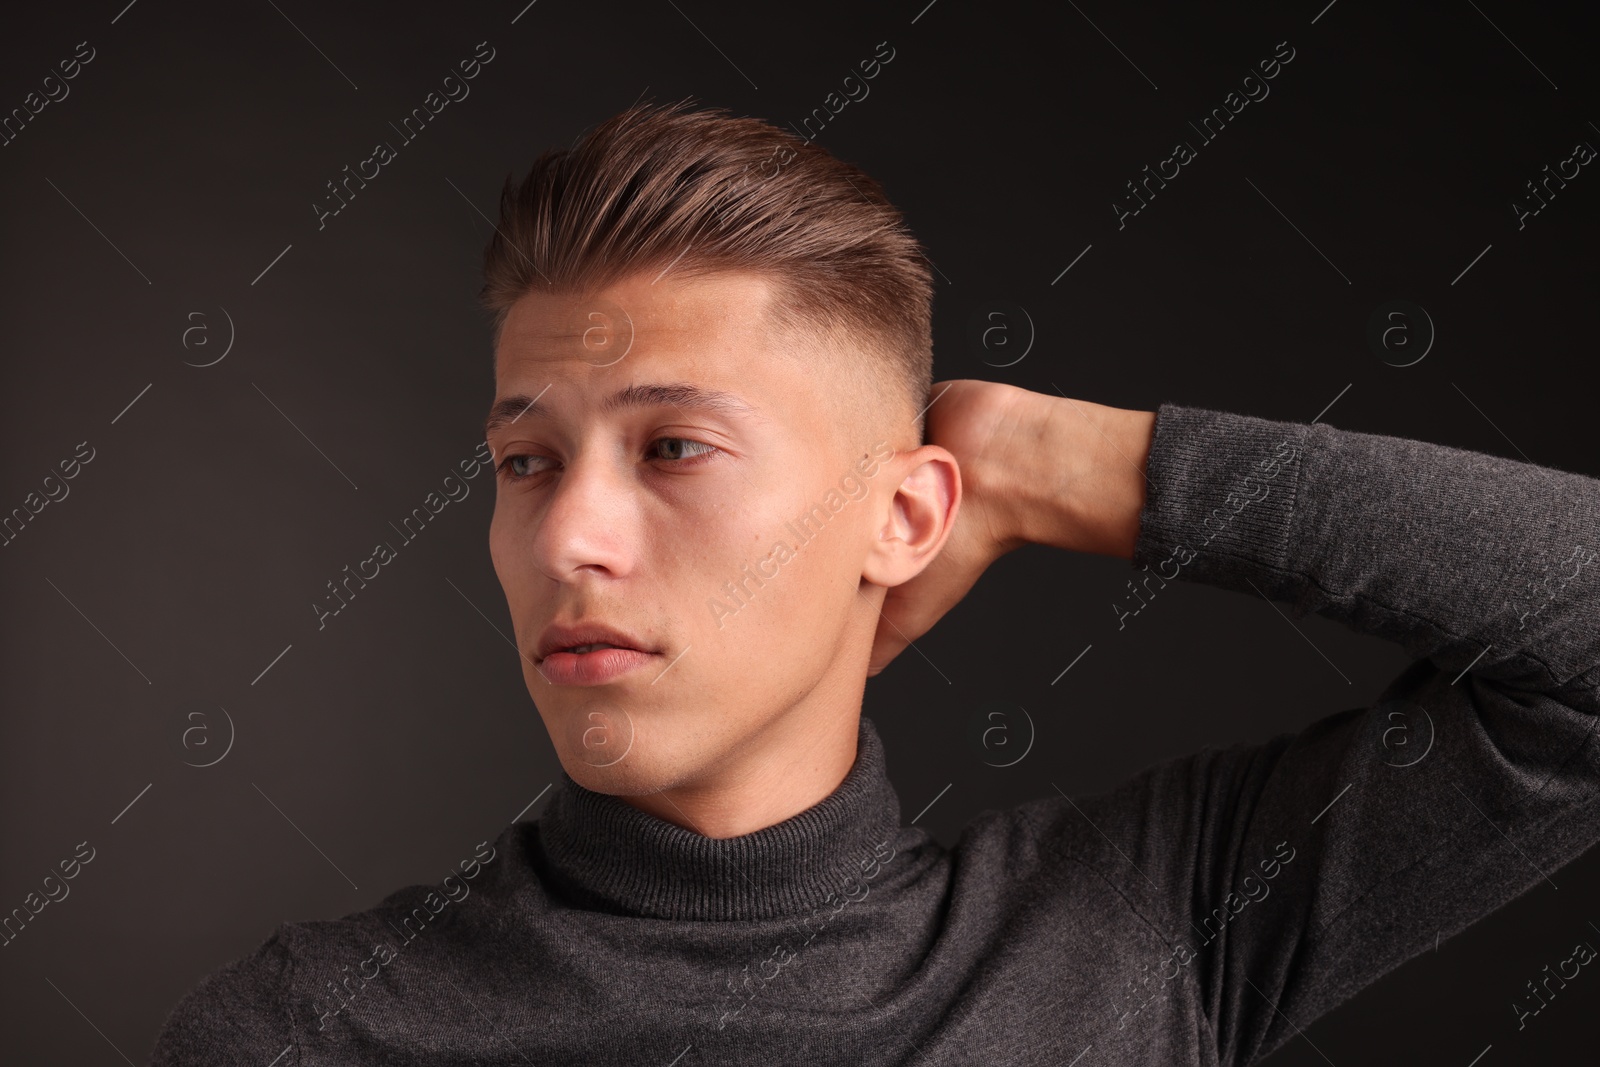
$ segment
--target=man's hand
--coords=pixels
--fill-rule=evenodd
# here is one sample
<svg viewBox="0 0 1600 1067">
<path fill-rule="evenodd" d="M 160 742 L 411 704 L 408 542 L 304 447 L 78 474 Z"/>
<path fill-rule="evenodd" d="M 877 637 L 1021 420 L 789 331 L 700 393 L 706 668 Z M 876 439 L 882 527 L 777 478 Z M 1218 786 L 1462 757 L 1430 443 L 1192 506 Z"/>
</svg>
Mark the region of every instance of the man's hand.
<svg viewBox="0 0 1600 1067">
<path fill-rule="evenodd" d="M 993 560 L 1026 543 L 1039 543 L 1072 550 L 1131 559 L 1145 497 L 1144 471 L 1156 415 L 1036 393 L 1004 384 L 971 379 L 934 383 L 925 439 L 948 450 L 960 465 L 963 493 L 954 528 L 939 556 L 912 580 L 887 590 L 869 662 L 868 677 L 876 674 L 961 600 Z"/>
</svg>

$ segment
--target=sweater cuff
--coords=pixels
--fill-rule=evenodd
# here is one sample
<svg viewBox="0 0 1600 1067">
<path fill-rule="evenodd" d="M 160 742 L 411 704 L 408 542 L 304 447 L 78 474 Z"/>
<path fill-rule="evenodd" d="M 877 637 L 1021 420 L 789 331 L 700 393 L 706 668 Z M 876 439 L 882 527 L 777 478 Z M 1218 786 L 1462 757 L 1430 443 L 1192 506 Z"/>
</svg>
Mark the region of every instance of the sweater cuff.
<svg viewBox="0 0 1600 1067">
<path fill-rule="evenodd" d="M 1132 561 L 1134 567 L 1155 567 L 1162 578 L 1184 577 L 1249 591 L 1248 577 L 1266 594 L 1296 568 L 1291 543 L 1292 522 L 1304 455 L 1313 426 L 1166 403 L 1159 405 L 1146 471 L 1147 493 Z"/>
</svg>

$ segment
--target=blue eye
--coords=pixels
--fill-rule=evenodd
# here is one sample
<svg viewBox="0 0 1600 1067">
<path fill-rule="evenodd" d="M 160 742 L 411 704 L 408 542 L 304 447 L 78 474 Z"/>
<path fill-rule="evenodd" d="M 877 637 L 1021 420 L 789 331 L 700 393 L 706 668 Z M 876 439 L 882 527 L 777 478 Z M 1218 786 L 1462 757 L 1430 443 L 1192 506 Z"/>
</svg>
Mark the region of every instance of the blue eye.
<svg viewBox="0 0 1600 1067">
<path fill-rule="evenodd" d="M 528 464 L 537 457 L 519 454 L 506 456 L 496 465 L 496 473 L 505 478 L 513 480 L 531 477 L 536 472 L 528 469 Z"/>
<path fill-rule="evenodd" d="M 664 437 L 651 442 L 651 447 L 658 450 L 659 458 L 673 461 L 697 458 L 719 450 L 711 446 L 684 438 Z M 698 449 L 699 451 L 686 451 L 686 449 Z"/>
</svg>

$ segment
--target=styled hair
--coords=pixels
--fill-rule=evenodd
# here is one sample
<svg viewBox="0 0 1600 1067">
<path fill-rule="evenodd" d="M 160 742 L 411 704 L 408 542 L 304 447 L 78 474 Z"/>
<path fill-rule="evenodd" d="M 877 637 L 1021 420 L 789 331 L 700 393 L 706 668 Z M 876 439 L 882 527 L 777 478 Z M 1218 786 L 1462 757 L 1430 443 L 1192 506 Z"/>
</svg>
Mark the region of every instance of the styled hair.
<svg viewBox="0 0 1600 1067">
<path fill-rule="evenodd" d="M 732 116 L 725 108 L 692 109 L 688 99 L 667 105 L 637 104 L 587 131 L 569 149 L 543 152 L 520 185 L 508 176 L 500 198 L 500 222 L 486 249 L 481 303 L 492 314 L 496 342 L 512 304 L 531 291 L 587 293 L 642 271 L 701 276 L 727 270 L 757 273 L 773 283 L 772 322 L 782 331 L 808 331 L 848 353 L 859 352 L 866 380 L 900 391 L 918 411 L 928 403 L 932 373 L 932 278 L 920 245 L 875 179 L 816 144 L 756 118 Z"/>
</svg>

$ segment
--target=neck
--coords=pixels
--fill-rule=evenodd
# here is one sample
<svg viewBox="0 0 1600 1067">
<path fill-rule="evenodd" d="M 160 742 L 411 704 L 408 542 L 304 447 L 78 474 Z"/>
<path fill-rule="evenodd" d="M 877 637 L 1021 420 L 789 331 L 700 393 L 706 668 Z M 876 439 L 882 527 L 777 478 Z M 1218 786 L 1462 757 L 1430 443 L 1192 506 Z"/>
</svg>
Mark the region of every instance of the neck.
<svg viewBox="0 0 1600 1067">
<path fill-rule="evenodd" d="M 841 784 L 856 759 L 860 712 L 859 704 L 847 714 L 791 714 L 789 728 L 777 726 L 742 748 L 738 760 L 720 761 L 715 773 L 654 793 L 618 798 L 636 809 L 706 837 L 720 839 L 744 835 L 777 824 L 819 803 Z"/>
<path fill-rule="evenodd" d="M 530 858 L 551 890 L 573 905 L 624 914 L 699 921 L 748 920 L 814 915 L 820 903 L 855 889 L 902 846 L 898 799 L 889 780 L 882 743 L 870 718 L 856 715 L 858 756 L 840 784 L 820 801 L 770 825 L 736 836 L 717 839 L 686 826 L 656 817 L 615 794 L 593 792 L 565 775 L 536 823 L 529 827 Z"/>
</svg>

